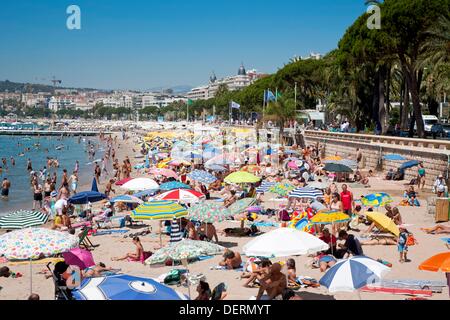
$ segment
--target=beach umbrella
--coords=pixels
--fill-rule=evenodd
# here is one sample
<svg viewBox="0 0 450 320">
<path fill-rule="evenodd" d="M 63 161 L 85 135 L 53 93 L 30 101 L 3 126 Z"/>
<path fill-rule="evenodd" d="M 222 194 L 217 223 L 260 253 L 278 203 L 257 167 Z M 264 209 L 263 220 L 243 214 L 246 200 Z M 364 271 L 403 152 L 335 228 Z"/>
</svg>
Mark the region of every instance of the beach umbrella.
<svg viewBox="0 0 450 320">
<path fill-rule="evenodd" d="M 99 192 L 97 184 L 97 182 L 96 178 L 93 178 L 91 189 L 91 191 L 95 192 Z"/>
<path fill-rule="evenodd" d="M 194 203 L 198 202 L 203 198 L 205 198 L 205 195 L 197 191 L 190 189 L 174 189 L 176 190 L 171 190 L 157 196 L 158 201 L 159 200 L 168 200 L 179 201 L 185 203 Z"/>
<path fill-rule="evenodd" d="M 171 177 L 175 179 L 178 179 L 178 176 L 176 172 L 170 169 L 158 168 L 152 168 L 149 173 L 154 175 L 156 176 L 160 175 L 159 176 Z"/>
<path fill-rule="evenodd" d="M 80 248 L 74 248 L 62 254 L 64 259 L 65 263 L 69 265 L 74 265 L 78 266 L 81 270 L 94 266 L 95 264 L 92 254 L 90 251 Z"/>
<path fill-rule="evenodd" d="M 178 242 L 182 240 L 182 235 L 179 224 L 176 218 L 174 217 L 172 220 L 171 224 L 170 237 L 170 243 Z"/>
<path fill-rule="evenodd" d="M 149 196 L 154 196 L 156 194 L 157 190 L 152 189 L 146 190 L 145 190 L 138 192 L 132 195 L 135 197 L 139 198 Z"/>
<path fill-rule="evenodd" d="M 48 220 L 48 216 L 46 213 L 35 211 L 20 210 L 18 211 L 12 212 L 1 217 L 0 218 L 0 228 L 12 230 L 13 229 L 20 229 L 38 226 L 45 224 Z"/>
<path fill-rule="evenodd" d="M 129 275 L 112 275 L 112 276 L 89 278 L 84 279 L 81 284 L 79 289 L 73 291 L 72 293 L 76 300 L 188 300 L 185 296 L 178 292 L 152 279 L 137 277 Z"/>
<path fill-rule="evenodd" d="M 120 180 L 115 183 L 115 185 L 120 186 L 121 186 L 126 183 L 134 179 L 132 178 L 127 178 Z"/>
<path fill-rule="evenodd" d="M 197 258 L 201 256 L 208 256 L 221 254 L 226 249 L 219 245 L 209 242 L 203 241 L 199 241 L 184 239 L 178 242 L 172 243 L 165 247 L 154 252 L 152 256 L 148 258 L 144 263 L 148 265 L 165 263 L 168 260 L 176 261 L 180 261 L 186 259 L 193 259 Z"/>
<path fill-rule="evenodd" d="M 121 202 L 124 203 L 133 203 L 142 204 L 144 201 L 135 196 L 129 195 L 119 195 L 121 196 L 117 196 L 111 199 L 110 200 L 111 203 Z"/>
<path fill-rule="evenodd" d="M 248 210 L 246 209 L 256 203 L 256 199 L 254 198 L 244 198 L 237 201 L 228 207 L 228 208 L 232 213 L 234 215 L 239 214 Z"/>
<path fill-rule="evenodd" d="M 252 173 L 260 172 L 261 171 L 261 167 L 257 165 L 248 165 L 243 167 L 242 166 L 241 170 L 244 171 Z"/>
<path fill-rule="evenodd" d="M 326 158 L 325 156 L 324 161 L 331 160 L 342 160 L 342 157 L 338 156 L 329 156 L 327 157 Z"/>
<path fill-rule="evenodd" d="M 323 169 L 324 171 L 340 173 L 351 173 L 354 171 L 349 167 L 347 166 L 342 164 L 332 163 L 327 163 L 324 167 Z"/>
<path fill-rule="evenodd" d="M 256 193 L 264 193 L 269 191 L 271 187 L 273 187 L 276 183 L 277 182 L 263 181 L 260 186 L 256 188 Z"/>
<path fill-rule="evenodd" d="M 419 270 L 431 271 L 436 272 L 440 270 L 444 272 L 450 272 L 450 251 L 448 252 L 440 253 L 431 257 L 419 265 Z"/>
<path fill-rule="evenodd" d="M 405 160 L 407 159 L 402 156 L 398 154 L 389 154 L 382 157 L 386 160 L 395 161 Z"/>
<path fill-rule="evenodd" d="M 68 203 L 73 204 L 86 204 L 90 202 L 92 203 L 100 201 L 105 199 L 108 197 L 104 194 L 99 192 L 93 191 L 86 191 L 84 192 L 80 192 L 74 195 L 68 199 Z"/>
<path fill-rule="evenodd" d="M 320 279 L 319 283 L 328 288 L 329 292 L 338 292 L 342 291 L 347 292 L 353 292 L 367 285 L 379 282 L 386 273 L 390 271 L 390 268 L 379 262 L 364 256 L 354 256 L 354 257 L 344 260 L 338 262 L 327 271 L 324 276 Z"/>
<path fill-rule="evenodd" d="M 380 207 L 393 202 L 393 200 L 389 194 L 382 192 L 378 193 L 375 193 L 367 195 L 361 198 L 361 202 L 366 206 Z"/>
<path fill-rule="evenodd" d="M 323 197 L 323 193 L 319 190 L 313 188 L 305 187 L 301 187 L 295 189 L 290 192 L 288 196 L 290 197 L 297 198 L 305 198 L 314 199 Z"/>
<path fill-rule="evenodd" d="M 174 217 L 179 218 L 187 215 L 187 212 L 185 208 L 177 203 L 172 201 L 160 200 L 162 201 L 155 201 L 147 202 L 142 204 L 132 211 L 131 216 L 134 220 L 170 220 Z"/>
<path fill-rule="evenodd" d="M 334 211 L 322 210 L 324 211 L 320 211 L 309 220 L 313 224 L 321 224 L 323 225 L 328 224 L 341 223 L 349 221 L 351 219 L 348 215 L 343 212 L 338 211 Z"/>
<path fill-rule="evenodd" d="M 411 168 L 415 166 L 418 166 L 420 163 L 420 161 L 416 160 L 412 160 L 402 163 L 400 167 L 398 168 L 401 170 L 403 170 Z"/>
<path fill-rule="evenodd" d="M 283 257 L 300 255 L 315 254 L 316 252 L 328 250 L 330 246 L 318 238 L 308 233 L 291 228 L 279 228 L 258 236 L 243 246 L 243 252 L 248 256 L 275 257 Z"/>
<path fill-rule="evenodd" d="M 227 183 L 237 183 L 235 184 L 244 183 L 255 183 L 261 180 L 261 178 L 257 177 L 254 175 L 250 173 L 243 171 L 239 171 L 230 174 L 223 180 Z"/>
<path fill-rule="evenodd" d="M 356 169 L 358 164 L 357 163 L 355 160 L 347 159 L 344 159 L 340 160 L 327 160 L 323 162 L 326 164 L 338 164 L 346 166 L 350 168 Z"/>
<path fill-rule="evenodd" d="M 216 164 L 212 164 L 210 165 L 205 165 L 206 168 L 210 170 L 212 170 L 218 172 L 223 172 L 228 170 L 224 167 L 220 165 Z"/>
<path fill-rule="evenodd" d="M 223 165 L 230 165 L 238 163 L 240 163 L 241 159 L 240 161 L 241 155 L 238 153 L 225 153 L 216 156 L 207 161 L 205 164 L 206 165 L 218 164 Z"/>
<path fill-rule="evenodd" d="M 208 223 L 221 222 L 234 215 L 231 211 L 222 205 L 214 202 L 203 202 L 193 206 L 188 209 L 189 219 L 192 220 Z"/>
<path fill-rule="evenodd" d="M 183 165 L 186 166 L 190 166 L 191 164 L 192 163 L 184 159 L 172 159 L 174 160 L 170 160 L 167 164 L 167 165 L 174 166 L 179 166 Z"/>
<path fill-rule="evenodd" d="M 139 191 L 151 189 L 153 190 L 157 190 L 159 189 L 159 185 L 158 184 L 155 180 L 148 178 L 136 178 L 129 181 L 122 185 L 122 188 L 128 190 Z"/>
<path fill-rule="evenodd" d="M 288 195 L 291 191 L 295 189 L 295 186 L 291 184 L 287 183 L 276 183 L 276 184 L 269 188 L 268 192 L 275 193 L 281 196 L 284 196 Z"/>
<path fill-rule="evenodd" d="M 167 191 L 167 190 L 180 189 L 191 189 L 191 187 L 190 186 L 180 182 L 176 181 L 170 181 L 172 182 L 167 182 L 160 185 L 160 190 Z"/>
<path fill-rule="evenodd" d="M 14 231 L 1 235 L 0 238 L 0 256 L 3 256 L 9 260 L 29 260 L 30 264 L 30 294 L 32 291 L 32 260 L 59 254 L 70 250 L 79 246 L 79 238 L 70 234 L 43 228 L 28 228 Z"/>
<path fill-rule="evenodd" d="M 367 212 L 367 217 L 370 221 L 374 222 L 377 228 L 383 231 L 385 230 L 388 231 L 398 237 L 400 232 L 398 227 L 394 222 L 393 220 L 388 217 L 384 214 L 379 212 Z"/>
<path fill-rule="evenodd" d="M 209 184 L 214 183 L 217 179 L 215 176 L 205 171 L 201 170 L 195 170 L 193 171 L 187 175 L 189 179 L 200 182 L 200 183 L 205 184 Z"/>
</svg>

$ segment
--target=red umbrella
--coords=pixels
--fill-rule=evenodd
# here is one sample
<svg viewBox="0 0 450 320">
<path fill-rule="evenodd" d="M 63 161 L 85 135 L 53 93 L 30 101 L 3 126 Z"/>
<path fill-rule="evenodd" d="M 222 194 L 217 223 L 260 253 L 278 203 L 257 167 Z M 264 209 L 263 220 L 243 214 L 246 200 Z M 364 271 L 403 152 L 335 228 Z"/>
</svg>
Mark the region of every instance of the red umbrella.
<svg viewBox="0 0 450 320">
<path fill-rule="evenodd" d="M 62 254 L 66 263 L 69 265 L 76 265 L 82 270 L 95 265 L 95 263 L 92 255 L 90 251 L 84 249 L 78 248 L 74 248 L 69 251 Z"/>
<path fill-rule="evenodd" d="M 133 179 L 131 178 L 127 178 L 120 180 L 115 183 L 115 185 L 120 186 L 121 186 L 127 182 Z"/>
</svg>

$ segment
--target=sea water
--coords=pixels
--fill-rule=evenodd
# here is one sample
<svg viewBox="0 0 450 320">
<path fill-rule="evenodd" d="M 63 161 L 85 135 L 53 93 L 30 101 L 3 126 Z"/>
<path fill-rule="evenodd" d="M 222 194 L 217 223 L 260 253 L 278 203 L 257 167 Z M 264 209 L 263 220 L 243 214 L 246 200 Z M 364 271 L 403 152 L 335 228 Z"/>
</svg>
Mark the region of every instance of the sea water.
<svg viewBox="0 0 450 320">
<path fill-rule="evenodd" d="M 8 200 L 4 200 L 0 199 L 0 215 L 19 209 L 31 209 L 33 204 L 33 192 L 30 183 L 30 174 L 27 170 L 27 160 L 31 159 L 33 170 L 37 172 L 39 178 L 39 170 L 42 170 L 47 164 L 47 157 L 58 159 L 59 164 L 59 168 L 47 168 L 47 173 L 53 174 L 56 171 L 58 179 L 56 187 L 59 188 L 63 171 L 66 168 L 69 178 L 75 167 L 76 160 L 79 160 L 79 176 L 78 191 L 87 191 L 79 189 L 81 185 L 88 184 L 92 181 L 94 166 L 93 161 L 102 157 L 103 151 L 103 146 L 98 147 L 99 139 L 95 137 L 68 137 L 26 136 L 16 136 L 0 135 L 0 164 L 3 168 L 3 172 L 0 175 L 0 182 L 5 176 L 11 181 L 11 186 Z M 88 152 L 88 142 L 93 143 L 97 147 L 95 157 L 95 159 L 90 159 Z M 7 159 L 7 167 L 6 169 L 1 161 L 2 157 Z M 15 160 L 15 166 L 11 166 L 11 155 Z M 45 183 L 40 179 L 42 186 Z"/>
</svg>

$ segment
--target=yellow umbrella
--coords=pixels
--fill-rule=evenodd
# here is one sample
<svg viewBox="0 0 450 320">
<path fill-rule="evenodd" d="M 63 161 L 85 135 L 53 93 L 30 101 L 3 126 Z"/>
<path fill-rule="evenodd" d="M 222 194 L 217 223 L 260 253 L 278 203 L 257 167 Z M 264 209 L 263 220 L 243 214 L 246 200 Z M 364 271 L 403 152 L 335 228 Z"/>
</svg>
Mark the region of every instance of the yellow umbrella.
<svg viewBox="0 0 450 320">
<path fill-rule="evenodd" d="M 227 183 L 255 183 L 261 180 L 261 178 L 257 177 L 254 175 L 248 172 L 243 171 L 240 171 L 229 174 L 224 180 Z"/>
<path fill-rule="evenodd" d="M 342 157 L 338 156 L 330 156 L 323 159 L 326 160 L 336 160 L 334 161 L 342 160 Z"/>
<path fill-rule="evenodd" d="M 172 159 L 171 158 L 167 158 L 161 161 L 157 164 L 157 168 L 164 168 L 168 166 L 168 162 L 172 161 Z"/>
<path fill-rule="evenodd" d="M 374 222 L 378 229 L 388 231 L 398 237 L 400 232 L 398 227 L 394 222 L 394 221 L 385 215 L 385 214 L 377 212 L 368 212 L 367 214 L 367 218 L 372 221 Z"/>
</svg>

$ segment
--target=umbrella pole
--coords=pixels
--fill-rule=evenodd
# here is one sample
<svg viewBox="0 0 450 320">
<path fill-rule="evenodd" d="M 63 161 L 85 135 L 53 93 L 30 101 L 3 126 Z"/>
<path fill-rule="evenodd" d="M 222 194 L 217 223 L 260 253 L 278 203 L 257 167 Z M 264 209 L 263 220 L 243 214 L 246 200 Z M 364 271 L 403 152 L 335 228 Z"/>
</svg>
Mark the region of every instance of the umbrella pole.
<svg viewBox="0 0 450 320">
<path fill-rule="evenodd" d="M 30 262 L 29 260 L 30 264 L 29 263 L 30 270 L 30 296 L 33 292 L 32 281 L 32 260 L 30 256 Z"/>
</svg>

